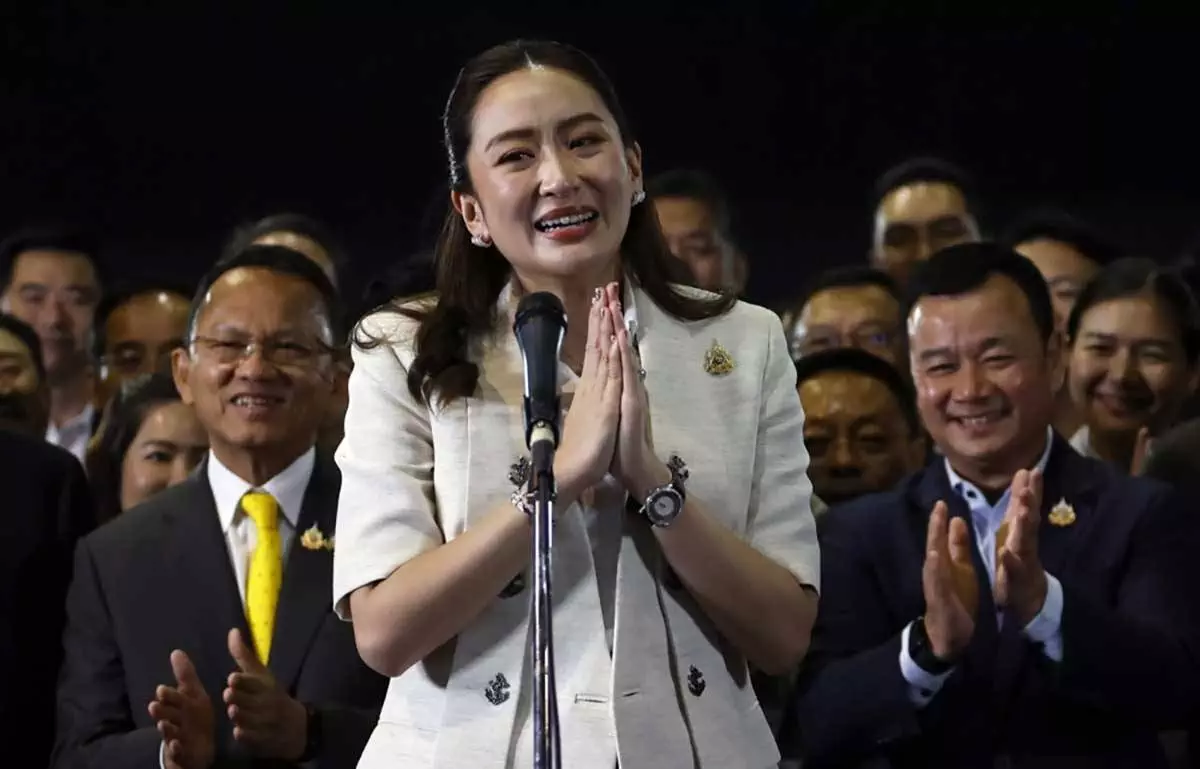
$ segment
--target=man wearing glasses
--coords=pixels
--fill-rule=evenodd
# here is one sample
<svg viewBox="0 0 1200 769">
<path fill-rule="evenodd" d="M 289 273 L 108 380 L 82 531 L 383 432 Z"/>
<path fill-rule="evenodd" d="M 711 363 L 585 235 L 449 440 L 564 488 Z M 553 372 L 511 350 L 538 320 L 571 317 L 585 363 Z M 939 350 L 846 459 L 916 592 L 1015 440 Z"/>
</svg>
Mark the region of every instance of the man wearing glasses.
<svg viewBox="0 0 1200 769">
<path fill-rule="evenodd" d="M 831 269 L 818 275 L 798 304 L 794 322 L 789 330 L 791 348 L 794 359 L 831 349 L 858 348 L 875 355 L 900 368 L 904 375 L 908 376 L 904 350 L 904 338 L 901 332 L 901 303 L 899 287 L 887 274 L 870 268 L 854 266 Z"/>
<path fill-rule="evenodd" d="M 337 346 L 343 335 L 340 305 L 327 276 L 303 255 L 279 246 L 252 246 L 215 266 L 201 282 L 191 307 L 184 347 L 173 354 L 173 372 L 183 400 L 195 408 L 210 437 L 211 454 L 193 477 L 101 528 L 78 549 L 74 582 L 68 600 L 67 659 L 59 690 L 56 766 L 146 767 L 157 762 L 166 769 L 204 769 L 228 766 L 354 765 L 375 723 L 387 680 L 365 668 L 357 654 L 351 628 L 333 618 L 328 592 L 340 475 L 332 461 L 315 450 L 317 434 L 336 386 Z"/>
</svg>

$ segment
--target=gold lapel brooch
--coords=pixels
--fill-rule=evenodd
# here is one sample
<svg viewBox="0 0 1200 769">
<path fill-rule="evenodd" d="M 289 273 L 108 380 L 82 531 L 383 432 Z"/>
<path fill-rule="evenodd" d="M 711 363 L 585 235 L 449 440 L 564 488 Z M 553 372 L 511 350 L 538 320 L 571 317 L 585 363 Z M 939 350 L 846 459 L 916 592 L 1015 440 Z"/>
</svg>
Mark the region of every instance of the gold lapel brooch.
<svg viewBox="0 0 1200 769">
<path fill-rule="evenodd" d="M 1047 520 L 1051 525 L 1059 527 L 1064 527 L 1072 525 L 1076 520 L 1076 513 L 1074 507 L 1063 498 L 1056 504 L 1052 508 L 1047 516 Z"/>
<path fill-rule="evenodd" d="M 713 376 L 723 376 L 732 372 L 735 367 L 733 358 L 727 349 L 714 339 L 711 346 L 704 355 L 703 366 L 706 373 Z"/>
<path fill-rule="evenodd" d="M 334 538 L 325 536 L 315 524 L 301 535 L 300 543 L 305 549 L 312 550 L 326 550 L 333 551 L 334 547 Z"/>
</svg>

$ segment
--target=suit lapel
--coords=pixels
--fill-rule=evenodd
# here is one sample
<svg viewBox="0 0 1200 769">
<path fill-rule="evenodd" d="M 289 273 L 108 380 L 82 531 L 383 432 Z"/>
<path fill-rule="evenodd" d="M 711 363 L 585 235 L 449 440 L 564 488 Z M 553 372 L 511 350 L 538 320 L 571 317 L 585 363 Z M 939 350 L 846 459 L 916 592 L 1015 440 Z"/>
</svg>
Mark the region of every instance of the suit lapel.
<svg viewBox="0 0 1200 769">
<path fill-rule="evenodd" d="M 181 485 L 186 491 L 179 496 L 189 501 L 168 512 L 168 536 L 164 553 L 167 573 L 174 573 L 178 600 L 174 605 L 185 615 L 180 619 L 194 627 L 196 664 L 206 687 L 215 679 L 223 687 L 225 675 L 233 670 L 235 665 L 228 651 L 228 631 L 234 627 L 239 628 L 245 637 L 249 638 L 247 623 L 228 549 L 207 478 L 207 460 Z"/>
<path fill-rule="evenodd" d="M 278 603 L 269 666 L 278 681 L 287 689 L 293 687 L 314 635 L 332 608 L 330 589 L 332 582 L 332 551 L 325 549 L 309 549 L 302 544 L 303 533 L 314 526 L 328 538 L 335 529 L 337 497 L 341 479 L 329 460 L 318 453 L 311 478 L 305 492 L 296 532 L 289 553 Z"/>
</svg>

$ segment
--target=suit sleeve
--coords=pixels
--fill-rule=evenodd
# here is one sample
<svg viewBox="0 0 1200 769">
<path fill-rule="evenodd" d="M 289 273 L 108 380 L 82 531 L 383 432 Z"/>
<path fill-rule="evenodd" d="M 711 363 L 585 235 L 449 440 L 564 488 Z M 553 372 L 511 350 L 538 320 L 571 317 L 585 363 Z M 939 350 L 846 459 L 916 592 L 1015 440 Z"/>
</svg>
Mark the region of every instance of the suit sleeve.
<svg viewBox="0 0 1200 769">
<path fill-rule="evenodd" d="M 339 769 L 343 767 L 352 767 L 356 765 L 378 721 L 378 711 L 352 708 L 315 705 L 321 714 L 323 746 L 321 752 L 311 764 L 314 769 Z"/>
<path fill-rule="evenodd" d="M 1200 610 L 1197 560 L 1200 553 L 1200 517 L 1183 499 L 1165 493 L 1151 502 L 1134 528 L 1124 570 L 1117 585 L 1115 604 L 1105 604 L 1065 583 L 1062 622 L 1063 660 L 1057 671 L 1057 683 L 1065 695 L 1155 729 L 1183 726 L 1200 711 Z"/>
<path fill-rule="evenodd" d="M 52 765 L 56 769 L 152 769 L 159 764 L 160 736 L 154 727 L 136 728 L 131 708 L 142 705 L 130 703 L 125 687 L 124 667 L 89 544 L 85 538 L 76 549 L 74 572 L 66 603 L 65 658 L 59 683 L 57 702 L 57 737 Z"/>
<path fill-rule="evenodd" d="M 823 590 L 810 651 L 800 675 L 796 699 L 784 725 L 787 755 L 804 754 L 806 767 L 849 764 L 886 749 L 894 743 L 920 734 L 920 720 L 899 665 L 901 633 L 909 618 L 892 618 L 863 549 L 867 546 L 857 531 L 863 509 L 833 510 L 820 522 Z"/>
<path fill-rule="evenodd" d="M 86 479 L 77 460 L 55 447 L 52 458 L 60 461 L 39 466 L 40 486 L 35 498 L 43 501 L 30 511 L 40 519 L 34 523 L 41 532 L 36 550 L 14 596 L 18 608 L 14 615 L 23 618 L 22 629 L 16 636 L 21 669 L 16 671 L 19 680 L 4 683 L 24 692 L 17 721 L 9 724 L 43 764 L 48 760 L 53 746 L 55 713 L 55 686 L 62 662 L 62 640 L 65 621 L 65 600 L 71 576 L 73 553 L 79 539 L 90 531 L 94 520 L 94 511 Z"/>
</svg>

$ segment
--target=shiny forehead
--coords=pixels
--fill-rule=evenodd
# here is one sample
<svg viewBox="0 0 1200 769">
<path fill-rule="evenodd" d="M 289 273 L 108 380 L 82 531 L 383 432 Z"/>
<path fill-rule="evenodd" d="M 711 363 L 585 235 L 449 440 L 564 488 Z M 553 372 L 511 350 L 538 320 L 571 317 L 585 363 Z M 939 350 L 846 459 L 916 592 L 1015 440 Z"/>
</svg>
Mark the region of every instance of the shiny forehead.
<svg viewBox="0 0 1200 769">
<path fill-rule="evenodd" d="M 473 144 L 481 148 L 495 142 L 498 136 L 541 130 L 548 126 L 553 127 L 582 115 L 590 115 L 615 130 L 615 120 L 598 92 L 584 80 L 565 70 L 539 65 L 534 65 L 503 75 L 487 86 L 480 95 L 472 116 Z"/>
<path fill-rule="evenodd" d="M 1018 286 L 1012 281 L 1001 275 L 992 275 L 979 289 L 956 295 L 938 296 L 924 296 L 914 304 L 906 321 L 906 325 L 912 351 L 914 355 L 931 346 L 971 347 L 992 340 L 1017 338 L 1026 335 L 1039 336 L 1039 332 L 1027 299 Z"/>
</svg>

